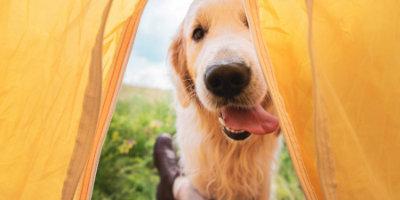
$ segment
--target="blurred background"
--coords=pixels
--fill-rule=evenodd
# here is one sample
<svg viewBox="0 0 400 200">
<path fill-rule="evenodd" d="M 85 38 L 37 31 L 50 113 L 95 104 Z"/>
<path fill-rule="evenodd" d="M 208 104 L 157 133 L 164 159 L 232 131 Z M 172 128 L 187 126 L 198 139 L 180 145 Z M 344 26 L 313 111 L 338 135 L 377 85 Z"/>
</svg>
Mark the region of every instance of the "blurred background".
<svg viewBox="0 0 400 200">
<path fill-rule="evenodd" d="M 172 87 L 167 60 L 167 50 L 170 43 L 191 2 L 190 0 L 149 0 L 142 16 L 129 62 L 126 71 L 117 104 L 103 148 L 97 173 L 92 199 L 97 200 L 150 200 L 155 199 L 155 190 L 159 179 L 152 160 L 152 151 L 155 139 L 160 133 L 175 133 L 175 115 L 173 106 Z M 279 164 L 278 175 L 273 178 L 273 190 L 276 194 L 276 199 L 283 200 L 290 200 L 305 199 L 301 190 L 285 146 L 279 155 L 278 166 Z"/>
</svg>

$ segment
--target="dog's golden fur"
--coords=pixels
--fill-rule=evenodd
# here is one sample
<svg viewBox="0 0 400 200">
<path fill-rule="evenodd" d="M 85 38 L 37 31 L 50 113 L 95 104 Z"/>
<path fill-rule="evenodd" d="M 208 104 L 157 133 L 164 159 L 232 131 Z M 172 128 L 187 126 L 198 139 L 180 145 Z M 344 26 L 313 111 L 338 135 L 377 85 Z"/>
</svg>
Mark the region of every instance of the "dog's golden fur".
<svg viewBox="0 0 400 200">
<path fill-rule="evenodd" d="M 207 47 L 192 47 L 193 44 L 187 34 L 192 28 L 191 21 L 200 21 L 200 23 L 213 23 L 218 27 L 218 22 L 214 23 L 212 17 L 219 17 L 211 12 L 224 12 L 225 10 L 215 10 L 216 9 L 230 9 L 234 12 L 239 12 L 238 16 L 243 15 L 244 11 L 239 0 L 205 0 L 194 2 L 177 35 L 174 39 L 170 48 L 170 61 L 172 66 L 178 102 L 177 107 L 177 139 L 181 155 L 181 162 L 185 176 L 189 178 L 193 186 L 205 197 L 211 199 L 268 199 L 270 195 L 270 181 L 272 173 L 272 167 L 278 147 L 278 137 L 276 133 L 263 136 L 252 136 L 244 141 L 232 141 L 223 134 L 218 119 L 218 114 L 203 99 L 210 98 L 209 94 L 201 97 L 198 95 L 204 95 L 203 89 L 197 85 L 203 71 L 199 70 L 199 59 L 207 59 L 202 50 Z M 243 39 L 246 44 L 239 44 L 244 46 L 242 55 L 249 57 L 247 62 L 259 68 L 254 49 L 248 49 L 252 44 L 250 34 L 244 25 L 233 30 L 238 32 L 238 37 Z M 265 83 L 256 79 L 246 98 L 261 98 L 255 95 L 262 94 L 261 100 L 265 109 L 272 111 L 273 107 L 267 94 Z M 209 31 L 210 37 L 218 37 L 226 32 L 213 32 Z M 216 41 L 211 38 L 209 42 L 201 45 L 208 45 Z M 236 4 L 229 8 L 225 8 L 227 4 Z M 202 10 L 201 14 L 196 14 L 200 8 Z M 263 79 L 262 75 L 258 75 L 259 79 Z M 256 72 L 261 69 L 253 68 Z M 225 17 L 224 21 L 231 20 Z M 211 5 L 214 10 L 209 10 Z M 233 24 L 235 22 L 225 22 Z M 207 99 L 212 103 L 212 99 Z"/>
</svg>

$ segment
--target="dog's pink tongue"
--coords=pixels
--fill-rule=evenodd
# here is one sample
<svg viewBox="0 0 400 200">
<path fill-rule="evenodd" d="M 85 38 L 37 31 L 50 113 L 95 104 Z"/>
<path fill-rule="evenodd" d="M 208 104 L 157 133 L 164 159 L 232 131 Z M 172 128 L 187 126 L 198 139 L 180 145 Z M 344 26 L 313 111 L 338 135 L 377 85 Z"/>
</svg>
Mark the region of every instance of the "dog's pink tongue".
<svg viewBox="0 0 400 200">
<path fill-rule="evenodd" d="M 271 114 L 266 111 L 261 105 L 259 105 L 254 107 L 246 109 L 241 109 L 230 107 L 225 107 L 221 113 L 227 127 L 234 130 L 244 130 L 254 134 L 258 134 L 258 135 L 270 133 L 276 130 L 279 126 L 279 122 L 277 118 Z"/>
</svg>

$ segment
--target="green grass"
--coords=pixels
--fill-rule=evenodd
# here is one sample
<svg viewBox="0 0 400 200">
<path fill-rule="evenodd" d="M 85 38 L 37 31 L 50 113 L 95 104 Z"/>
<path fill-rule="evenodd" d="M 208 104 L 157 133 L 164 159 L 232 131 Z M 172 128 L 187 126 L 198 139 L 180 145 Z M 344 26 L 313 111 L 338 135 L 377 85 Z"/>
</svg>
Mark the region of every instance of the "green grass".
<svg viewBox="0 0 400 200">
<path fill-rule="evenodd" d="M 152 156 L 152 150 L 155 139 L 159 133 L 174 133 L 175 129 L 174 125 L 175 115 L 172 105 L 172 98 L 169 92 L 158 90 L 123 86 L 120 94 L 115 113 L 112 119 L 106 140 L 104 144 L 97 173 L 92 200 L 148 200 L 155 199 L 155 191 L 158 180 L 157 173 L 153 165 Z M 283 150 L 279 157 L 280 161 L 279 174 L 274 181 L 276 185 L 276 199 L 289 200 L 305 199 L 301 190 L 286 149 Z"/>
</svg>

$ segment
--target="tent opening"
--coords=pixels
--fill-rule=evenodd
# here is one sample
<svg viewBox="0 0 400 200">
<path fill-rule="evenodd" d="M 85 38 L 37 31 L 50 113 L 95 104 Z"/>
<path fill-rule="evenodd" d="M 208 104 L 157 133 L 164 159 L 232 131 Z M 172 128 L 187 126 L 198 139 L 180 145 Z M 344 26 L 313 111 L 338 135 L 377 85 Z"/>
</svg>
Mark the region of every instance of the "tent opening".
<svg viewBox="0 0 400 200">
<path fill-rule="evenodd" d="M 152 154 L 154 144 L 157 136 L 163 133 L 175 134 L 175 116 L 170 69 L 167 56 L 167 50 L 191 2 L 190 0 L 183 1 L 179 0 L 164 2 L 150 0 L 144 9 L 124 76 L 123 83 L 118 98 L 115 110 L 102 150 L 92 195 L 92 199 L 121 199 L 131 197 L 137 199 L 155 199 L 156 189 L 159 179 L 157 172 L 154 166 Z M 284 144 L 278 158 L 278 175 L 274 176 L 273 185 L 277 199 L 304 199 L 304 195 L 301 189 L 285 145 Z"/>
</svg>

